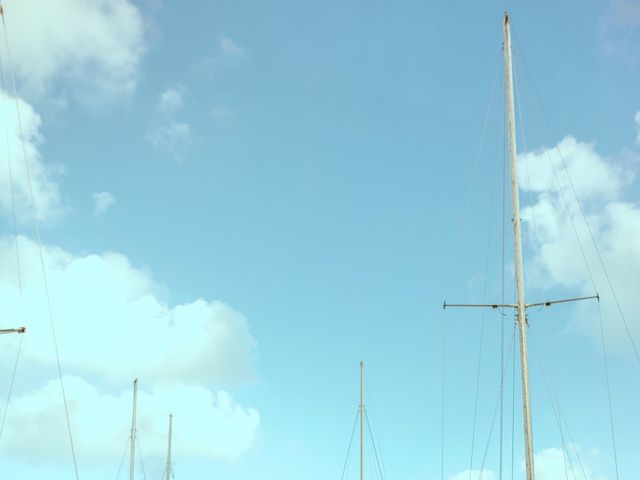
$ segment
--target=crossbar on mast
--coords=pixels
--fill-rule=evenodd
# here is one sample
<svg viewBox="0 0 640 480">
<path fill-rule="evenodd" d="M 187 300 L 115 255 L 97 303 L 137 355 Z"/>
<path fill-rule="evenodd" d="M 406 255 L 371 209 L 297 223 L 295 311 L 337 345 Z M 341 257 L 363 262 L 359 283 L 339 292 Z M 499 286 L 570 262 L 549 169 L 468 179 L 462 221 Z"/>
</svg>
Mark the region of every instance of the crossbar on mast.
<svg viewBox="0 0 640 480">
<path fill-rule="evenodd" d="M 0 334 L 6 334 L 17 333 L 21 334 L 26 332 L 26 328 L 24 327 L 20 327 L 18 328 L 4 329 L 0 329 Z"/>
<path fill-rule="evenodd" d="M 599 294 L 590 296 L 571 298 L 558 300 L 548 301 L 537 303 L 526 304 L 526 308 L 540 306 L 550 306 L 556 304 L 572 302 L 578 301 L 595 299 L 600 300 Z"/>
<path fill-rule="evenodd" d="M 585 300 L 596 299 L 599 301 L 600 297 L 597 293 L 596 295 L 557 300 L 547 301 L 542 302 L 525 304 L 525 308 L 541 306 L 550 306 L 556 304 L 572 302 Z M 517 308 L 518 304 L 450 304 L 444 301 L 443 305 L 443 309 L 450 307 L 464 307 L 487 308 L 497 309 L 498 308 Z"/>
</svg>

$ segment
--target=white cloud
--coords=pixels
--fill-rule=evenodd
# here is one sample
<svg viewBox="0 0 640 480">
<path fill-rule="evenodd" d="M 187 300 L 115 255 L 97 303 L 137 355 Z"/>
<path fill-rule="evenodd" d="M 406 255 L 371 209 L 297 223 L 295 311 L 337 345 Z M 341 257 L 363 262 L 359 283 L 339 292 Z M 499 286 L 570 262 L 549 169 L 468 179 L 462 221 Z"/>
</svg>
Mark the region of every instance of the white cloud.
<svg viewBox="0 0 640 480">
<path fill-rule="evenodd" d="M 519 179 L 521 188 L 537 193 L 567 191 L 570 187 L 569 181 L 562 164 L 563 159 L 567 167 L 566 171 L 571 178 L 573 185 L 581 199 L 588 200 L 595 197 L 598 201 L 614 199 L 619 196 L 623 186 L 629 183 L 630 177 L 622 172 L 621 168 L 607 161 L 596 152 L 593 144 L 578 142 L 573 136 L 567 136 L 558 143 L 557 148 L 541 149 L 519 155 L 519 164 L 524 165 L 528 164 L 528 171 L 530 175 L 520 175 Z M 557 177 L 549 164 L 553 163 Z"/>
<path fill-rule="evenodd" d="M 192 455 L 233 461 L 252 445 L 259 423 L 259 414 L 253 409 L 239 406 L 225 391 L 216 391 L 213 386 L 247 381 L 252 378 L 253 353 L 256 343 L 243 316 L 221 302 L 201 299 L 173 306 L 162 299 L 163 287 L 155 282 L 149 272 L 133 267 L 125 256 L 115 253 L 77 256 L 58 248 L 45 246 L 44 250 L 59 346 L 64 370 L 68 375 L 66 387 L 79 452 L 88 459 L 108 461 L 121 452 L 127 435 L 130 416 L 130 383 L 135 376 L 140 379 L 140 419 L 138 429 L 148 452 L 153 453 L 164 451 L 167 413 L 176 414 L 176 445 Z M 0 298 L 6 320 L 27 326 L 16 396 L 10 406 L 2 447 L 8 453 L 34 459 L 41 455 L 68 456 L 61 398 L 55 375 L 55 364 L 42 288 L 37 247 L 31 240 L 20 236 L 23 295 L 17 295 L 14 245 L 12 240 L 0 238 L 0 260 L 5 267 L 0 272 Z M 11 364 L 15 350 L 1 349 L 0 364 Z M 47 418 L 46 426 L 33 419 Z"/>
<path fill-rule="evenodd" d="M 594 289 L 571 223 L 572 217 L 601 299 L 601 306 L 609 337 L 618 345 L 629 345 L 626 329 L 619 315 L 576 201 L 556 149 L 556 147 L 520 155 L 522 162 L 528 161 L 532 179 L 531 189 L 522 174 L 521 187 L 534 195 L 534 205 L 522 210 L 522 217 L 533 251 L 533 262 L 529 262 L 527 275 L 532 284 L 548 291 L 554 286 L 566 287 L 578 294 L 594 294 Z M 571 137 L 566 137 L 558 145 L 572 179 L 602 257 L 636 341 L 640 332 L 640 298 L 637 294 L 637 273 L 640 269 L 640 204 L 636 201 L 625 200 L 625 194 L 633 185 L 633 171 L 597 153 L 593 145 L 580 142 Z M 597 306 L 584 303 L 575 307 L 577 311 L 575 328 L 599 336 Z M 565 207 L 565 199 L 571 211 L 571 219 Z M 556 174 L 551 166 L 555 165 Z"/>
<path fill-rule="evenodd" d="M 95 218 L 100 218 L 104 216 L 109 208 L 116 202 L 115 197 L 111 193 L 107 192 L 94 192 L 92 196 L 94 206 L 93 209 L 93 214 Z"/>
<path fill-rule="evenodd" d="M 44 140 L 40 134 L 41 119 L 32 106 L 21 99 L 17 99 L 17 105 L 19 109 L 22 128 L 22 135 L 19 126 L 15 98 L 0 91 L 2 113 L 0 117 L 0 122 L 5 124 L 8 137 L 8 144 L 4 158 L 0 159 L 0 209 L 4 215 L 10 217 L 12 213 L 12 183 L 17 218 L 20 224 L 30 222 L 32 214 L 29 183 L 24 161 L 24 152 L 27 156 L 37 216 L 39 220 L 53 220 L 62 213 L 61 197 L 55 178 L 63 171 L 61 166 L 44 164 L 37 146 Z"/>
<path fill-rule="evenodd" d="M 145 387 L 144 382 L 138 386 L 137 409 L 137 434 L 147 460 L 153 457 L 162 458 L 166 453 L 168 414 L 174 414 L 173 435 L 173 450 L 175 456 L 205 457 L 227 462 L 236 460 L 250 447 L 260 421 L 256 409 L 240 407 L 226 391 L 214 393 L 200 386 Z M 132 387 L 112 393 L 101 391 L 81 378 L 67 376 L 65 380 L 75 445 L 80 462 L 107 462 L 119 457 L 130 433 L 132 400 Z M 40 388 L 20 396 L 12 403 L 8 422 L 2 440 L 2 450 L 11 456 L 33 458 L 42 461 L 68 457 L 70 448 L 66 439 L 66 425 L 58 381 L 53 379 Z M 47 422 L 34 422 L 34 418 L 46 418 Z"/>
<path fill-rule="evenodd" d="M 174 88 L 170 88 L 161 93 L 157 103 L 157 107 L 158 111 L 165 113 L 174 113 L 182 108 L 184 102 L 182 92 Z"/>
<path fill-rule="evenodd" d="M 244 50 L 239 46 L 230 38 L 226 36 L 222 36 L 219 41 L 219 46 L 222 53 L 228 56 L 241 56 L 244 54 Z"/>
<path fill-rule="evenodd" d="M 569 455 L 565 456 L 562 449 L 556 448 L 547 448 L 535 454 L 535 472 L 537 480 L 557 480 L 563 478 L 577 478 L 588 480 L 596 479 L 593 475 L 591 468 L 582 461 L 579 461 L 575 454 L 576 449 L 582 458 L 584 454 L 569 444 L 568 449 Z M 606 477 L 598 476 L 598 480 L 606 480 Z"/>
<path fill-rule="evenodd" d="M 28 94 L 40 97 L 50 92 L 59 82 L 78 99 L 91 104 L 132 92 L 135 88 L 139 73 L 140 60 L 144 50 L 144 23 L 139 10 L 128 0 L 101 0 L 95 1 L 73 0 L 59 0 L 55 2 L 44 2 L 37 0 L 5 0 L 4 6 L 13 64 L 20 85 Z"/>
</svg>

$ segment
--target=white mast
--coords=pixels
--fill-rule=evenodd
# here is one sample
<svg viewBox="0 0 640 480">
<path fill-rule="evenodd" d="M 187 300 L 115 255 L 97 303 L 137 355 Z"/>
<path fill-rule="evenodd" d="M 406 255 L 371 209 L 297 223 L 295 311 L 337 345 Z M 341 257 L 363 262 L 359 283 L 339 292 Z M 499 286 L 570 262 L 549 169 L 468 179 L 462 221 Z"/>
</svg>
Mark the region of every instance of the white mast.
<svg viewBox="0 0 640 480">
<path fill-rule="evenodd" d="M 513 88 L 511 40 L 509 15 L 505 12 L 503 25 L 504 31 L 504 46 L 505 94 L 507 113 L 510 165 L 510 181 L 512 197 L 512 203 L 514 238 L 515 269 L 517 300 L 517 319 L 519 331 L 521 373 L 522 381 L 523 416 L 524 424 L 526 475 L 527 480 L 535 479 L 530 401 L 528 370 L 526 305 L 524 291 L 523 260 L 521 240 L 521 224 L 519 204 L 516 139 Z"/>
<path fill-rule="evenodd" d="M 171 472 L 171 462 L 172 440 L 172 414 L 170 414 L 169 416 L 169 420 L 168 443 L 168 451 L 167 455 L 166 474 L 166 480 L 170 480 Z"/>
<path fill-rule="evenodd" d="M 363 399 L 364 397 L 363 392 L 363 388 L 364 376 L 363 378 L 364 370 L 364 365 L 363 361 L 360 361 L 360 403 L 359 407 L 360 415 L 360 480 L 363 480 L 363 460 L 364 438 L 364 418 L 363 420 L 364 408 Z"/>
<path fill-rule="evenodd" d="M 134 480 L 135 453 L 136 429 L 136 413 L 137 391 L 137 384 L 138 380 L 135 378 L 133 385 L 133 401 L 132 418 L 132 422 L 130 440 L 131 445 L 130 448 L 130 480 Z"/>
<path fill-rule="evenodd" d="M 522 247 L 521 236 L 521 226 L 517 169 L 517 157 L 515 123 L 515 114 L 513 90 L 512 56 L 509 14 L 505 13 L 503 20 L 503 44 L 505 85 L 505 103 L 507 118 L 510 164 L 510 183 L 512 198 L 514 241 L 515 273 L 517 300 L 517 304 L 449 304 L 445 301 L 442 307 L 477 307 L 494 309 L 500 307 L 514 308 L 517 313 L 517 319 L 519 334 L 524 427 L 526 475 L 527 480 L 535 480 L 534 458 L 528 370 L 527 335 L 527 322 L 526 311 L 527 307 L 547 307 L 556 304 L 593 299 L 600 299 L 598 294 L 582 297 L 557 300 L 548 300 L 543 302 L 527 304 L 525 302 Z"/>
</svg>

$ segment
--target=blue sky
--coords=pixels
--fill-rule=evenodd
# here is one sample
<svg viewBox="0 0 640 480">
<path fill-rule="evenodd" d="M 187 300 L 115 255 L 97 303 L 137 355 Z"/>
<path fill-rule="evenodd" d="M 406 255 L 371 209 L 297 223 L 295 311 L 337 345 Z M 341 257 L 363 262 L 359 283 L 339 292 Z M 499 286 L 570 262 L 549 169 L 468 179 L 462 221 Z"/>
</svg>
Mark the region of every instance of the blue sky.
<svg viewBox="0 0 640 480">
<path fill-rule="evenodd" d="M 23 294 L 19 294 L 7 165 L 2 166 L 0 254 L 7 269 L 0 274 L 3 324 L 23 323 L 28 327 L 0 446 L 6 478 L 74 478 L 31 216 L 15 108 L 18 101 L 29 159 L 81 479 L 115 478 L 130 428 L 131 380 L 140 380 L 139 434 L 147 476 L 160 477 L 164 456 L 168 413 L 175 413 L 175 478 L 340 478 L 358 401 L 358 361 L 366 361 L 366 403 L 390 478 L 441 479 L 442 335 L 446 323 L 444 479 L 465 479 L 480 469 L 499 387 L 500 321 L 504 320 L 507 349 L 513 325 L 510 315 L 441 309 L 442 301 L 498 301 L 501 293 L 501 188 L 496 181 L 502 159 L 502 14 L 510 10 L 516 39 L 515 62 L 524 131 L 518 132 L 528 301 L 593 294 L 589 270 L 602 301 L 530 311 L 531 379 L 538 479 L 564 478 L 563 442 L 545 386 L 545 376 L 560 400 L 575 478 L 615 479 L 598 318 L 603 313 L 620 478 L 637 478 L 638 364 L 563 170 L 557 185 L 550 165 L 565 161 L 634 338 L 640 340 L 637 280 L 640 267 L 640 190 L 635 176 L 640 160 L 640 9 L 634 0 L 538 2 L 535 7 L 507 1 L 470 2 L 262 2 L 62 1 L 55 4 L 3 1 L 18 96 L 5 84 L 1 106 L 14 170 Z M 503 478 L 511 478 L 511 369 L 505 375 Z M 1 391 L 7 391 L 19 339 L 5 335 L 0 355 Z M 519 381 L 515 391 L 514 478 L 524 478 Z M 483 479 L 499 478 L 498 423 L 491 435 Z M 470 457 L 481 324 L 484 329 L 473 462 Z M 506 256 L 507 299 L 513 295 L 511 254 Z M 583 261 L 570 219 L 586 249 Z M 355 457 L 348 478 L 357 477 Z"/>
</svg>

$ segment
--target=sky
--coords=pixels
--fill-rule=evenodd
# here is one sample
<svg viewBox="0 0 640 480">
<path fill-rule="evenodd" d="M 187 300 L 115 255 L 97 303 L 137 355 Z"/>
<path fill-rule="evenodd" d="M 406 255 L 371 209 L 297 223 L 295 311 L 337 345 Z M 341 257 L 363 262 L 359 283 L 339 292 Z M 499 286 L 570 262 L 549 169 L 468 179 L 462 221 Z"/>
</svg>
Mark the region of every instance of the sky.
<svg viewBox="0 0 640 480">
<path fill-rule="evenodd" d="M 524 479 L 521 395 L 512 311 L 442 308 L 442 303 L 511 303 L 514 294 L 510 201 L 503 183 L 502 15 L 509 9 L 513 27 L 520 184 L 527 302 L 598 295 L 600 299 L 529 310 L 529 362 L 537 479 L 569 478 L 597 480 L 640 477 L 638 446 L 640 363 L 631 341 L 640 349 L 640 184 L 640 4 L 635 0 L 569 0 L 565 2 L 381 2 L 377 0 L 233 2 L 139 0 L 4 1 L 7 42 L 0 38 L 2 124 L 5 131 L 0 166 L 0 298 L 2 328 L 25 325 L 27 333 L 0 337 L 0 457 L 3 479 L 76 479 L 70 431 L 79 479 L 128 478 L 133 379 L 138 378 L 136 478 L 161 478 L 166 460 L 168 417 L 173 414 L 173 473 L 175 479 L 357 479 L 358 438 L 347 456 L 359 399 L 359 360 L 365 363 L 364 403 L 387 478 L 413 480 Z M 374 452 L 367 444 L 365 477 L 380 478 Z"/>
</svg>

